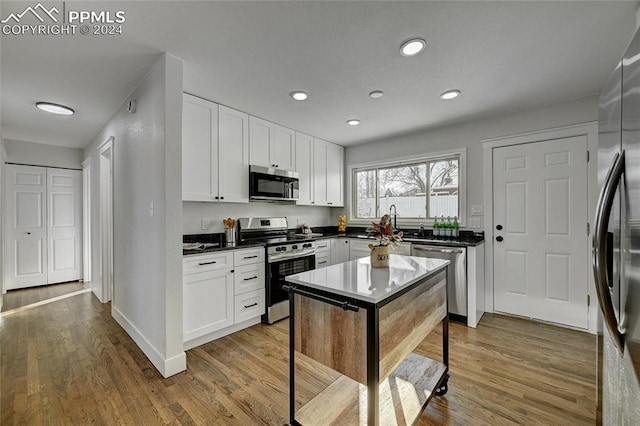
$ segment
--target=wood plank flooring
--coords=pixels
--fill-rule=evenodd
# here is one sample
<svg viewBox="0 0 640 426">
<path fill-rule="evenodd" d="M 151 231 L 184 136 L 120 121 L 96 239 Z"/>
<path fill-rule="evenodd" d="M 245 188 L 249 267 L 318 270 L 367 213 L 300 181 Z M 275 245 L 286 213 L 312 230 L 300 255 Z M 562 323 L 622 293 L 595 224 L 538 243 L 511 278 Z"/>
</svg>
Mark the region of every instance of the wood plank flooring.
<svg viewBox="0 0 640 426">
<path fill-rule="evenodd" d="M 282 425 L 288 421 L 288 325 L 285 320 L 272 326 L 258 325 L 186 352 L 188 371 L 165 380 L 110 315 L 110 306 L 101 304 L 90 292 L 0 317 L 0 425 L 113 424 L 135 425 L 148 424 L 181 424 Z M 450 327 L 450 370 L 449 392 L 443 397 L 434 397 L 418 421 L 418 425 L 574 425 L 595 424 L 595 336 L 520 319 L 486 314 L 476 330 L 453 322 Z M 435 359 L 441 358 L 441 327 L 437 327 L 421 344 L 416 352 Z M 318 370 L 318 377 L 303 377 L 299 399 L 308 398 L 325 386 L 332 378 Z"/>
<path fill-rule="evenodd" d="M 4 296 L 3 301 L 2 312 L 5 312 L 32 304 L 68 294 L 88 288 L 88 284 L 78 281 L 55 284 L 8 291 Z"/>
</svg>

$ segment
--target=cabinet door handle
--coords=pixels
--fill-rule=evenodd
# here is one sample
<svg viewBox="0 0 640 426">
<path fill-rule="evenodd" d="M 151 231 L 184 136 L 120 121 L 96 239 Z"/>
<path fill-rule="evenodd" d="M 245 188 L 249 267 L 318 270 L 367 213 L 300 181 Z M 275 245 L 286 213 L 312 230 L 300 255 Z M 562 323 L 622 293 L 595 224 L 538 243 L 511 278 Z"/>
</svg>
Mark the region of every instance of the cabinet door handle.
<svg viewBox="0 0 640 426">
<path fill-rule="evenodd" d="M 244 308 L 248 308 L 253 307 L 258 305 L 258 302 L 255 302 L 255 303 L 248 305 L 244 305 Z"/>
<path fill-rule="evenodd" d="M 332 205 L 334 203 L 330 202 L 327 202 L 328 205 Z"/>
<path fill-rule="evenodd" d="M 325 264 L 328 262 L 326 261 L 322 261 L 317 263 L 320 265 L 321 264 Z"/>
<path fill-rule="evenodd" d="M 218 262 L 216 261 L 211 261 L 209 262 L 202 262 L 198 264 L 201 266 L 213 264 L 215 264 Z"/>
<path fill-rule="evenodd" d="M 248 259 L 257 258 L 258 256 L 259 255 L 254 255 L 252 256 L 244 256 L 243 259 Z"/>
<path fill-rule="evenodd" d="M 254 277 L 246 278 L 245 277 L 244 281 L 248 281 L 253 280 L 258 278 L 258 276 L 252 276 Z"/>
</svg>

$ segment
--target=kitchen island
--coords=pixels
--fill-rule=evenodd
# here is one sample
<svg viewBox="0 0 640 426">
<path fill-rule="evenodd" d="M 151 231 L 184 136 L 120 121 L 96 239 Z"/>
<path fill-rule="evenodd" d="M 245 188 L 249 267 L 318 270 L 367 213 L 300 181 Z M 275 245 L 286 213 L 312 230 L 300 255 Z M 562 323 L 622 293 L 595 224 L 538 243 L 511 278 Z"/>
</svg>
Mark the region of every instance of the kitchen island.
<svg viewBox="0 0 640 426">
<path fill-rule="evenodd" d="M 372 268 L 368 257 L 286 277 L 290 308 L 290 423 L 294 425 L 361 424 L 376 425 L 413 424 L 433 395 L 441 395 L 447 392 L 448 370 L 448 327 L 446 277 L 448 261 L 397 255 L 390 255 L 390 268 Z M 412 353 L 439 322 L 443 327 L 443 363 Z M 338 373 L 329 385 L 315 395 L 296 395 L 296 374 L 308 381 L 313 380 L 314 375 L 327 375 L 328 368 Z"/>
</svg>

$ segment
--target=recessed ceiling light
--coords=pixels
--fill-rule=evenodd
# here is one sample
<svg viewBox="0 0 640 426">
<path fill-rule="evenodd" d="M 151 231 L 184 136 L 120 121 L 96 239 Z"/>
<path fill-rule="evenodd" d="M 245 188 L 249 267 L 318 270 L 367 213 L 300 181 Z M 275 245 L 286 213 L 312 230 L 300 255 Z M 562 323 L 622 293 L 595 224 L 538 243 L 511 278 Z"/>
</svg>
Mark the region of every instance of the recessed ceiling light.
<svg viewBox="0 0 640 426">
<path fill-rule="evenodd" d="M 457 97 L 461 94 L 460 90 L 450 90 L 441 94 L 440 97 L 443 100 L 449 100 L 453 99 Z"/>
<path fill-rule="evenodd" d="M 425 40 L 418 38 L 414 38 L 416 39 L 411 39 L 404 42 L 401 46 L 401 54 L 408 57 L 413 56 L 418 54 L 424 50 L 426 46 Z"/>
<path fill-rule="evenodd" d="M 37 108 L 50 113 L 62 115 L 74 115 L 74 110 L 66 106 L 58 104 L 46 102 L 37 102 L 36 105 Z"/>
<path fill-rule="evenodd" d="M 292 98 L 298 101 L 303 101 L 307 99 L 308 98 L 308 94 L 306 92 L 300 91 L 294 91 L 290 93 L 290 94 Z"/>
<path fill-rule="evenodd" d="M 378 99 L 384 96 L 384 92 L 380 90 L 376 90 L 371 92 L 370 91 L 369 96 L 373 99 Z"/>
<path fill-rule="evenodd" d="M 360 120 L 358 119 L 349 119 L 348 121 L 347 119 L 347 124 L 349 124 L 351 126 L 356 126 L 360 124 Z"/>
</svg>

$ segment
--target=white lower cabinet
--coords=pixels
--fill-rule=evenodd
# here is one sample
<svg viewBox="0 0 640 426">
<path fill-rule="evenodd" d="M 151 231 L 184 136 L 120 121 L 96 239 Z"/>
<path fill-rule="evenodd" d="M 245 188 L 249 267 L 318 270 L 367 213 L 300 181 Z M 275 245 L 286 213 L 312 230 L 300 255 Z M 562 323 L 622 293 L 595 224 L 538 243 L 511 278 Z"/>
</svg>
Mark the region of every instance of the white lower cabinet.
<svg viewBox="0 0 640 426">
<path fill-rule="evenodd" d="M 263 288 L 262 290 L 256 290 L 235 296 L 235 322 L 238 323 L 260 316 L 265 313 L 265 292 Z"/>
<path fill-rule="evenodd" d="M 324 267 L 331 265 L 331 241 L 328 239 L 324 239 L 316 241 L 315 267 L 316 269 Z"/>
<path fill-rule="evenodd" d="M 183 282 L 184 287 L 183 302 L 184 306 L 183 321 L 184 341 L 188 341 L 224 328 L 234 324 L 234 276 L 231 268 L 191 274 L 185 276 Z"/>
<path fill-rule="evenodd" d="M 369 248 L 369 244 L 373 244 L 376 242 L 374 240 L 364 239 L 350 239 L 349 260 L 353 260 L 361 258 L 370 256 L 371 249 Z M 398 243 L 396 247 L 390 249 L 390 254 L 405 255 L 411 255 L 411 243 L 402 242 Z"/>
<path fill-rule="evenodd" d="M 350 259 L 350 239 L 346 238 L 336 238 L 331 240 L 331 264 L 337 264 L 349 261 Z"/>
<path fill-rule="evenodd" d="M 264 247 L 221 252 L 185 257 L 183 261 L 183 334 L 184 348 L 189 349 L 219 338 L 260 322 L 260 317 L 265 311 L 265 278 Z"/>
</svg>

